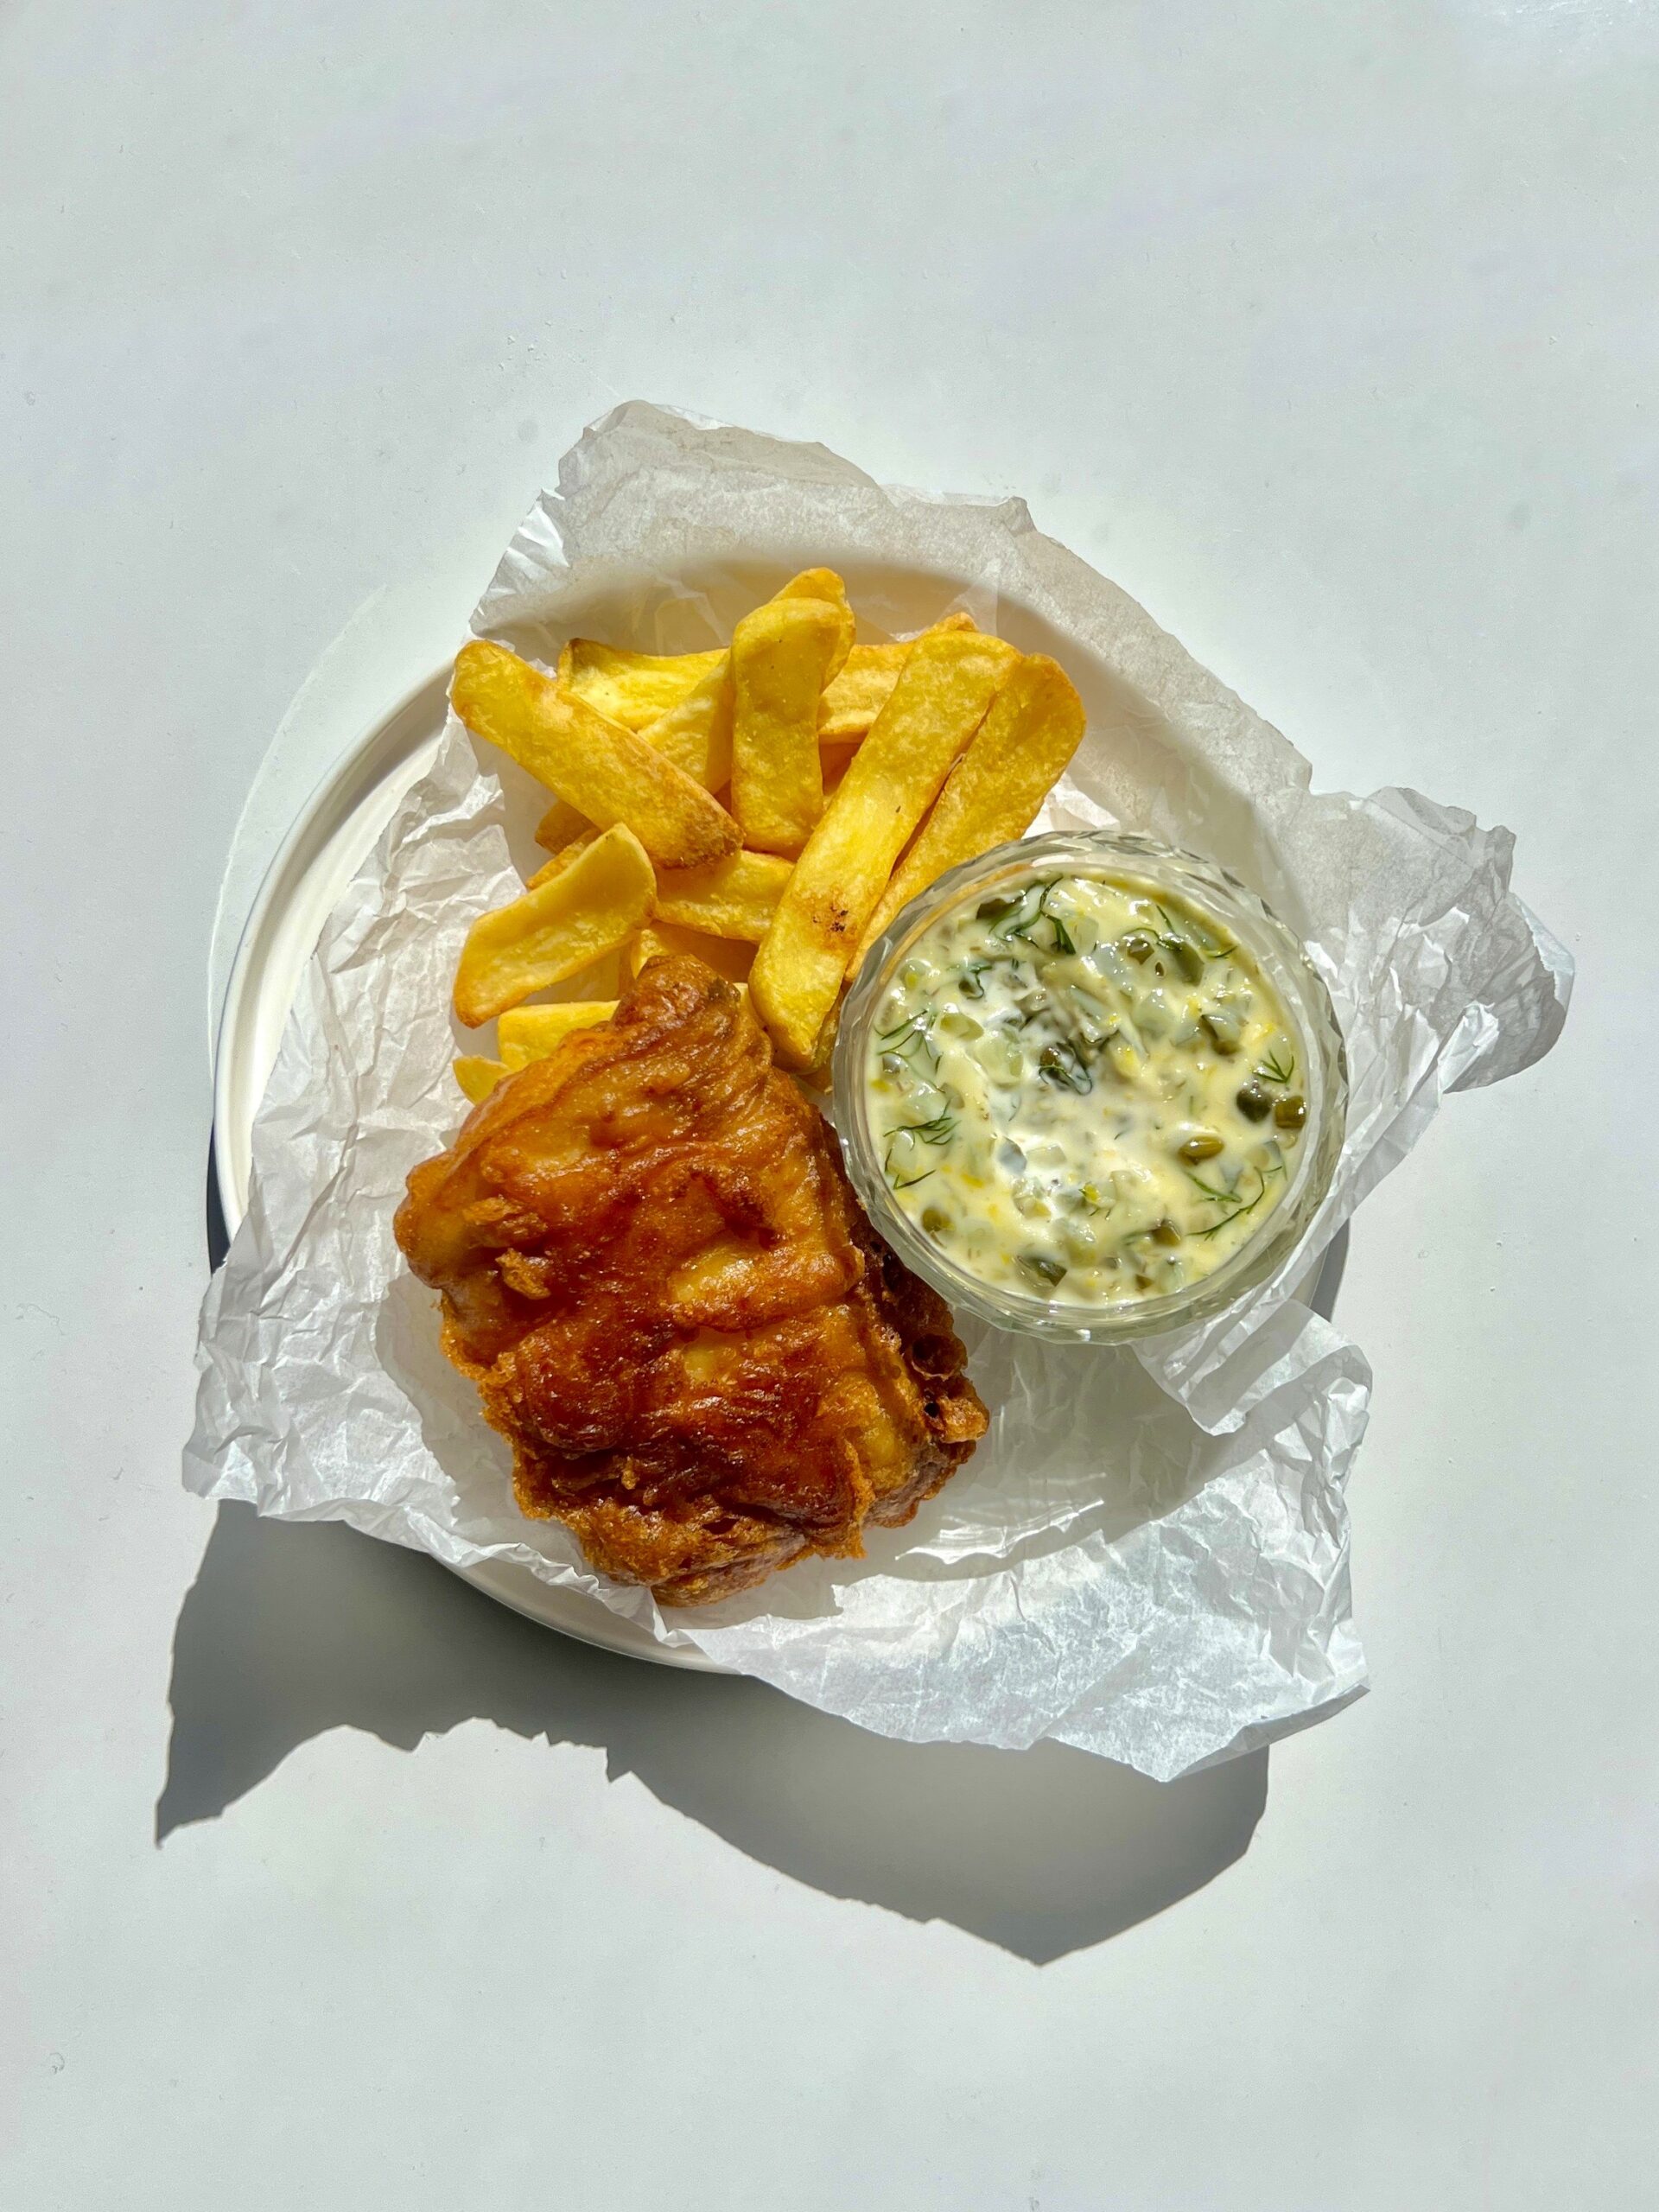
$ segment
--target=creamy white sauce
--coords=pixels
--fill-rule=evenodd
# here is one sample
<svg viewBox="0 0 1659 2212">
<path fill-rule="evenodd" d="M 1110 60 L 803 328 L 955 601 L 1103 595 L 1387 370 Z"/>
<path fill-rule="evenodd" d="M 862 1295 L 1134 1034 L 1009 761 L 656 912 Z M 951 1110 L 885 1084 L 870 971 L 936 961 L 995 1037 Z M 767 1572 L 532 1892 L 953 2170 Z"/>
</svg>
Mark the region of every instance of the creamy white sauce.
<svg viewBox="0 0 1659 2212">
<path fill-rule="evenodd" d="M 1298 1046 L 1276 993 L 1222 923 L 1133 879 L 1062 873 L 988 899 L 937 921 L 912 947 L 880 1001 L 864 1071 L 871 1129 L 890 1188 L 909 1218 L 964 1270 L 988 1284 L 1065 1303 L 1115 1304 L 1170 1294 L 1212 1273 L 1259 1230 L 1282 1198 L 1306 1113 Z"/>
</svg>

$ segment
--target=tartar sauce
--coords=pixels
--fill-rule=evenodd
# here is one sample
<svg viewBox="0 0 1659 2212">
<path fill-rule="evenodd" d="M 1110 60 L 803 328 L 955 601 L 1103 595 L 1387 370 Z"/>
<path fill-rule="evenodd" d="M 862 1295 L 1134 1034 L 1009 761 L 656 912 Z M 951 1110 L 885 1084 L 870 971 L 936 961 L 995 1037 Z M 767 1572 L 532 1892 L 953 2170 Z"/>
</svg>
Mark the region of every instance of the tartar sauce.
<svg viewBox="0 0 1659 2212">
<path fill-rule="evenodd" d="M 1051 874 L 942 917 L 906 952 L 876 1012 L 865 1072 L 871 1128 L 887 1179 L 902 1211 L 962 1268 L 988 1284 L 1067 1302 L 1109 1305 L 1166 1294 L 1210 1274 L 1258 1230 L 1286 1191 L 1292 1150 L 1308 1118 L 1294 1033 L 1277 995 L 1246 950 L 1193 906 L 1128 877 Z"/>
</svg>

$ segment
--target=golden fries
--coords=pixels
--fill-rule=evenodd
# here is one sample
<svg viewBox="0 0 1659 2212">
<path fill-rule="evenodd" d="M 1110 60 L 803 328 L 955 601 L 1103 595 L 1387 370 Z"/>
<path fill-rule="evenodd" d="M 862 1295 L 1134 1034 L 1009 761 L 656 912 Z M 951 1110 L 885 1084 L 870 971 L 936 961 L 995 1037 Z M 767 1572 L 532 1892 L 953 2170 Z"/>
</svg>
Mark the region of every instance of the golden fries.
<svg viewBox="0 0 1659 2212">
<path fill-rule="evenodd" d="M 458 655 L 451 698 L 471 732 L 501 747 L 556 794 L 534 833 L 550 857 L 531 875 L 523 896 L 473 925 L 455 976 L 454 1008 L 470 1027 L 499 1016 L 498 1058 L 464 1055 L 454 1063 L 458 1083 L 474 1102 L 513 1071 L 611 1017 L 614 1000 L 524 1002 L 615 952 L 625 980 L 662 953 L 692 953 L 732 981 L 748 982 L 780 1063 L 824 1086 L 846 976 L 904 906 L 953 866 L 1024 833 L 1083 734 L 1082 702 L 1058 665 L 978 631 L 967 613 L 950 613 L 914 639 L 859 645 L 842 578 L 823 567 L 801 571 L 737 624 L 728 649 L 657 656 L 576 638 L 562 652 L 556 682 L 500 645 L 475 639 Z M 608 964 L 573 988 L 613 991 L 617 968 Z"/>
<path fill-rule="evenodd" d="M 893 690 L 796 864 L 750 971 L 753 1001 L 786 1065 L 808 1067 L 824 1023 L 834 1009 L 853 953 L 886 887 L 894 863 L 959 753 L 982 720 L 996 689 L 1019 656 L 1005 641 L 975 632 L 932 632 L 915 641 Z"/>
<path fill-rule="evenodd" d="M 798 852 L 823 812 L 823 795 L 817 728 L 820 702 L 833 657 L 842 641 L 842 613 L 829 601 L 802 599 L 772 601 L 743 620 L 734 631 L 731 657 L 734 696 L 731 775 L 733 807 L 748 847 L 791 855 Z"/>
<path fill-rule="evenodd" d="M 471 732 L 499 746 L 601 830 L 625 823 L 654 859 L 669 867 L 695 866 L 738 848 L 736 824 L 709 793 L 631 731 L 607 719 L 502 646 L 474 639 L 458 655 L 451 695 L 455 711 Z"/>
<path fill-rule="evenodd" d="M 607 1022 L 616 1007 L 613 1001 L 573 1001 L 518 1007 L 501 1014 L 498 1024 L 499 1046 L 504 1060 L 512 1066 L 549 1057 L 567 1035 Z"/>
<path fill-rule="evenodd" d="M 1008 676 L 966 750 L 950 771 L 938 799 L 869 920 L 851 964 L 854 969 L 900 910 L 949 869 L 1023 834 L 1077 747 L 1086 720 L 1081 699 L 1064 671 L 1046 656 L 1034 655 L 1022 659 Z"/>
<path fill-rule="evenodd" d="M 581 1018 L 565 1020 L 556 1029 L 548 1024 L 510 1039 L 503 1036 L 499 1060 L 475 1055 L 459 1056 L 451 1065 L 456 1080 L 471 1103 L 479 1104 L 504 1080 L 533 1061 L 550 1057 L 563 1037 L 607 1020 L 616 1007 L 614 1001 L 587 1001 L 518 1010 L 501 1016 L 502 1026 L 529 1015 L 556 1015 Z"/>
<path fill-rule="evenodd" d="M 836 746 L 856 741 L 866 734 L 891 694 L 914 641 L 906 639 L 888 644 L 854 645 L 843 668 L 826 686 L 821 702 L 818 734 L 821 745 Z M 954 613 L 943 617 L 926 634 L 975 628 L 971 617 L 964 613 Z"/>
<path fill-rule="evenodd" d="M 791 862 L 780 855 L 743 850 L 728 858 L 695 869 L 658 872 L 655 918 L 717 937 L 743 939 L 756 944 L 763 938 L 791 870 Z"/>
<path fill-rule="evenodd" d="M 725 656 L 721 648 L 671 655 L 656 655 L 575 637 L 565 645 L 559 661 L 558 677 L 564 688 L 626 728 L 640 730 L 684 697 Z M 839 601 L 848 615 L 849 645 L 851 618 L 842 581 L 832 569 L 818 569 L 801 573 L 779 594 Z"/>
<path fill-rule="evenodd" d="M 652 655 L 609 646 L 580 637 L 569 641 L 559 658 L 558 678 L 563 688 L 610 719 L 632 730 L 640 730 L 678 702 L 725 657 L 720 649 L 673 656 Z"/>
<path fill-rule="evenodd" d="M 477 1055 L 465 1055 L 454 1059 L 452 1071 L 458 1084 L 469 1102 L 474 1105 L 480 1103 L 499 1083 L 512 1071 L 504 1062 Z"/>
<path fill-rule="evenodd" d="M 729 654 L 719 654 L 713 668 L 677 703 L 640 730 L 641 738 L 702 787 L 713 791 L 721 788 L 730 777 L 734 698 Z"/>
<path fill-rule="evenodd" d="M 864 737 L 893 690 L 910 649 L 908 641 L 855 646 L 843 670 L 827 684 L 821 698 L 818 727 L 819 743 L 826 746 L 845 743 Z"/>
<path fill-rule="evenodd" d="M 557 798 L 542 817 L 534 833 L 535 842 L 555 855 L 565 849 L 575 840 L 593 831 L 594 826 L 580 811 Z"/>
<path fill-rule="evenodd" d="M 525 880 L 525 889 L 533 891 L 550 880 L 574 860 L 578 853 L 594 842 L 601 833 L 588 826 L 556 851 Z"/>
<path fill-rule="evenodd" d="M 731 779 L 733 731 L 735 696 L 730 652 L 718 655 L 714 664 L 676 703 L 641 729 L 641 735 L 689 775 L 711 791 L 720 791 Z M 821 569 L 802 572 L 780 588 L 768 606 L 791 600 L 818 601 L 837 607 L 841 619 L 840 635 L 828 670 L 831 675 L 841 666 L 851 649 L 855 624 L 842 579 L 832 571 Z"/>
<path fill-rule="evenodd" d="M 624 948 L 622 957 L 623 973 L 632 981 L 650 959 L 672 953 L 690 954 L 700 958 L 728 980 L 743 982 L 748 976 L 754 947 L 746 941 L 709 936 L 653 919 L 636 932 Z"/>
<path fill-rule="evenodd" d="M 655 874 L 640 842 L 624 826 L 607 830 L 550 880 L 474 923 L 465 943 L 454 982 L 454 1009 L 463 1024 L 474 1027 L 570 976 L 620 944 L 647 915 L 655 891 Z"/>
<path fill-rule="evenodd" d="M 855 645 L 855 621 L 842 577 L 835 570 L 821 568 L 800 572 L 775 594 L 772 604 L 789 600 L 801 600 L 829 604 L 837 610 L 841 621 L 840 636 L 828 664 L 825 683 L 836 677 L 844 667 Z"/>
</svg>

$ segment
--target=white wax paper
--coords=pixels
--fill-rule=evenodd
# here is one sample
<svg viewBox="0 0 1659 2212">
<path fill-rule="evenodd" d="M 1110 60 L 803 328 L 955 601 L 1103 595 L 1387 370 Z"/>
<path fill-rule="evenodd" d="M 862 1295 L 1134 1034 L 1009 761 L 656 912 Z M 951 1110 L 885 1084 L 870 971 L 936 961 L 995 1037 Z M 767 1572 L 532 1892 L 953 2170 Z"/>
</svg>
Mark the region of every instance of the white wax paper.
<svg viewBox="0 0 1659 2212">
<path fill-rule="evenodd" d="M 978 1452 L 906 1530 L 874 1532 L 864 1561 L 810 1561 L 734 1602 L 663 1618 L 648 1595 L 597 1579 L 557 1525 L 523 1520 L 510 1492 L 507 1452 L 439 1350 L 435 1300 L 404 1269 L 391 1227 L 409 1169 L 450 1141 L 464 1110 L 453 1079 L 449 982 L 469 922 L 514 893 L 543 792 L 451 720 L 440 753 L 338 906 L 308 970 L 255 1130 L 250 1208 L 203 1306 L 198 1421 L 185 1459 L 189 1486 L 284 1518 L 336 1518 L 460 1565 L 505 1558 L 825 1709 L 893 1737 L 1026 1746 L 1050 1735 L 1166 1779 L 1308 1724 L 1364 1688 L 1364 1661 L 1351 1618 L 1345 1483 L 1367 1420 L 1370 1374 L 1361 1352 L 1294 1294 L 1343 1220 L 1419 1137 L 1445 1092 L 1510 1075 L 1548 1050 L 1565 1018 L 1571 963 L 1510 890 L 1510 836 L 1408 791 L 1315 795 L 1307 762 L 1103 577 L 1033 528 L 1025 506 L 883 488 L 835 454 L 630 404 L 585 435 L 509 546 L 471 626 L 550 666 L 569 633 L 675 652 L 724 641 L 735 618 L 798 568 L 827 562 L 843 572 L 865 635 L 910 633 L 953 606 L 1068 667 L 1090 713 L 1087 739 L 1039 826 L 1116 820 L 1217 857 L 1257 889 L 1305 938 L 1333 995 L 1350 1056 L 1351 1117 L 1337 1183 L 1309 1238 L 1278 1277 L 1224 1319 L 1122 1351 L 1050 1346 L 968 1325 L 972 1373 L 994 1418 Z"/>
</svg>

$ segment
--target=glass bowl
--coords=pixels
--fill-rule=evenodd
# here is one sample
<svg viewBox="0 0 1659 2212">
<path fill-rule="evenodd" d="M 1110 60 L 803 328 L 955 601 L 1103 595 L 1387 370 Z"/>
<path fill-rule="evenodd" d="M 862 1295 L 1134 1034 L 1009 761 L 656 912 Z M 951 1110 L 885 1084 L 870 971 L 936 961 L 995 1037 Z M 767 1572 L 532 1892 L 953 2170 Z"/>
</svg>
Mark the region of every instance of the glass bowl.
<svg viewBox="0 0 1659 2212">
<path fill-rule="evenodd" d="M 900 912 L 863 961 L 843 1007 L 832 1062 L 835 1116 L 849 1178 L 873 1224 L 900 1258 L 957 1308 L 1001 1328 L 1073 1342 L 1116 1343 L 1210 1319 L 1270 1275 L 1301 1241 L 1329 1188 L 1344 1137 L 1348 1101 L 1343 1037 L 1326 990 L 1296 938 L 1255 893 L 1220 865 L 1137 832 L 1060 832 L 1007 844 L 951 870 Z M 893 1198 L 872 1131 L 864 1080 L 873 1023 L 893 974 L 918 938 L 944 915 L 1056 870 L 1072 874 L 1109 877 L 1174 895 L 1233 931 L 1277 993 L 1298 1042 L 1308 1114 L 1287 1188 L 1274 1211 L 1212 1274 L 1170 1292 L 1109 1305 L 1037 1294 L 985 1282 L 963 1268 L 906 1214 Z"/>
</svg>

